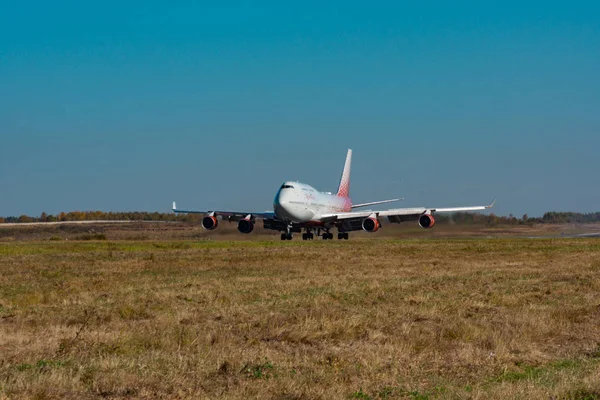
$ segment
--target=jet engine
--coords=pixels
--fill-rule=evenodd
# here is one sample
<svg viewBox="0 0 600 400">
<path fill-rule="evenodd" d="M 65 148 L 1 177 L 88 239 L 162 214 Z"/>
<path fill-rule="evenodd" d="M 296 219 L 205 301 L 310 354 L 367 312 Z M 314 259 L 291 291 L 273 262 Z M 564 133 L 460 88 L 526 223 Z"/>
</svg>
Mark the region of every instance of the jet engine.
<svg viewBox="0 0 600 400">
<path fill-rule="evenodd" d="M 206 230 L 212 230 L 216 229 L 218 225 L 218 221 L 216 217 L 217 216 L 207 216 L 202 219 L 202 227 Z"/>
<path fill-rule="evenodd" d="M 379 230 L 380 226 L 381 226 L 379 220 L 376 218 L 370 217 L 363 220 L 362 226 L 363 230 L 364 230 L 368 232 L 375 232 Z"/>
<path fill-rule="evenodd" d="M 245 218 L 247 219 L 243 219 L 238 222 L 238 231 L 242 233 L 247 234 L 252 232 L 254 228 L 254 222 L 250 219 Z"/>
<path fill-rule="evenodd" d="M 426 229 L 432 228 L 435 224 L 435 220 L 433 216 L 434 215 L 427 214 L 423 214 L 419 219 L 419 226 Z"/>
</svg>

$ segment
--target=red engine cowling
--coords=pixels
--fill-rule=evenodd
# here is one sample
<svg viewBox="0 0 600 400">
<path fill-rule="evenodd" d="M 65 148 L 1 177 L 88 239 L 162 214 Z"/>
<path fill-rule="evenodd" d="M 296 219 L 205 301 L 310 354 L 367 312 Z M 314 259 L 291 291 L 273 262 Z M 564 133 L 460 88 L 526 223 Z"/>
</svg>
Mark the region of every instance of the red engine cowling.
<svg viewBox="0 0 600 400">
<path fill-rule="evenodd" d="M 242 233 L 247 234 L 252 232 L 254 228 L 254 223 L 252 220 L 248 219 L 243 219 L 238 222 L 238 231 Z"/>
<path fill-rule="evenodd" d="M 378 231 L 381 225 L 378 219 L 368 217 L 370 218 L 367 218 L 363 221 L 362 226 L 363 230 L 367 231 L 368 232 L 374 232 Z"/>
<path fill-rule="evenodd" d="M 419 226 L 425 229 L 427 229 L 432 228 L 435 224 L 435 220 L 433 216 L 429 214 L 425 214 L 419 217 Z"/>
<path fill-rule="evenodd" d="M 213 230 L 217 228 L 218 226 L 218 221 L 216 217 L 217 216 L 207 216 L 202 219 L 202 227 L 206 230 Z"/>
</svg>

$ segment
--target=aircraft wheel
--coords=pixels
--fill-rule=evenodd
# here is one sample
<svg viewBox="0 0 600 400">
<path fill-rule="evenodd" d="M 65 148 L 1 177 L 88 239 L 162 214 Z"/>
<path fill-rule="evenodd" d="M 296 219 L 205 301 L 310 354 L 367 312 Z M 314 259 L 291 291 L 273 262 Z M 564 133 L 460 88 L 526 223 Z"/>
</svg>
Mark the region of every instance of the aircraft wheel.
<svg viewBox="0 0 600 400">
<path fill-rule="evenodd" d="M 338 232 L 337 238 L 338 236 L 338 240 L 342 240 L 344 238 L 344 234 L 340 232 L 339 234 Z"/>
<path fill-rule="evenodd" d="M 287 239 L 287 235 L 284 233 L 281 234 L 281 239 L 282 241 Z"/>
<path fill-rule="evenodd" d="M 343 239 L 346 240 L 350 239 L 349 238 L 349 235 L 346 231 L 343 235 Z"/>
</svg>

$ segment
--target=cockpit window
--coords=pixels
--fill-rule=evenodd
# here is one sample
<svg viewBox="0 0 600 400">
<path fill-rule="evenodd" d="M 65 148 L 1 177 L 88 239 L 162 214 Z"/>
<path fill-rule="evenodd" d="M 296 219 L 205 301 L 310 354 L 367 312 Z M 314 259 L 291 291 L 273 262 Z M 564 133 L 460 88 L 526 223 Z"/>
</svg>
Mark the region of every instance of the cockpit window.
<svg viewBox="0 0 600 400">
<path fill-rule="evenodd" d="M 284 184 L 281 187 L 281 189 L 292 189 L 295 188 L 291 185 L 288 185 Z"/>
</svg>

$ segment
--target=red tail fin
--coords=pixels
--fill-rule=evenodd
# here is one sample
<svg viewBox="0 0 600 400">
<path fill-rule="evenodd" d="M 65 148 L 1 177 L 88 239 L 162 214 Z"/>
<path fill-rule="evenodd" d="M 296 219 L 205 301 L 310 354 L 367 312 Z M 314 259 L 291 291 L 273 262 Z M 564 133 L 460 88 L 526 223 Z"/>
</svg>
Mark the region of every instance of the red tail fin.
<svg viewBox="0 0 600 400">
<path fill-rule="evenodd" d="M 344 168 L 340 182 L 339 188 L 336 196 L 345 197 L 349 197 L 350 181 L 351 166 L 352 156 L 352 150 L 349 149 L 347 155 Z"/>
</svg>

